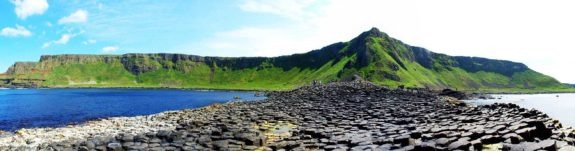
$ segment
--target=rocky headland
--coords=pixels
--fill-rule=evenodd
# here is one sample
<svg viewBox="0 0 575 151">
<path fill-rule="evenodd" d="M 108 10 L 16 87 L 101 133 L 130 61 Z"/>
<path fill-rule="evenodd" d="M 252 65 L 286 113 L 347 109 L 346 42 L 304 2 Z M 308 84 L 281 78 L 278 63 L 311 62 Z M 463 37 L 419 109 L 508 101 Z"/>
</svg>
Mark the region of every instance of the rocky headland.
<svg viewBox="0 0 575 151">
<path fill-rule="evenodd" d="M 61 128 L 48 128 L 22 129 L 12 133 L 0 133 L 0 150 L 193 150 L 574 150 L 575 134 L 571 128 L 563 128 L 561 123 L 536 110 L 525 109 L 513 104 L 497 104 L 482 106 L 468 106 L 458 102 L 452 97 L 446 96 L 420 89 L 402 89 L 392 90 L 362 81 L 308 85 L 291 91 L 269 93 L 267 100 L 219 104 L 201 108 L 167 112 L 146 116 L 109 118 Z"/>
<path fill-rule="evenodd" d="M 0 87 L 18 88 L 23 87 L 48 87 L 52 88 L 95 87 L 183 88 L 222 89 L 263 90 L 290 90 L 313 81 L 339 81 L 358 76 L 368 81 L 387 86 L 437 89 L 452 88 L 471 91 L 496 91 L 513 92 L 517 91 L 556 92 L 573 92 L 575 89 L 561 83 L 555 79 L 531 69 L 527 65 L 518 62 L 477 57 L 455 56 L 434 52 L 424 48 L 410 45 L 383 32 L 376 28 L 372 28 L 345 42 L 339 42 L 305 53 L 271 57 L 232 57 L 200 56 L 188 54 L 153 53 L 133 53 L 117 55 L 64 54 L 52 55 L 42 55 L 37 62 L 17 62 L 8 68 L 5 74 L 0 74 Z"/>
</svg>

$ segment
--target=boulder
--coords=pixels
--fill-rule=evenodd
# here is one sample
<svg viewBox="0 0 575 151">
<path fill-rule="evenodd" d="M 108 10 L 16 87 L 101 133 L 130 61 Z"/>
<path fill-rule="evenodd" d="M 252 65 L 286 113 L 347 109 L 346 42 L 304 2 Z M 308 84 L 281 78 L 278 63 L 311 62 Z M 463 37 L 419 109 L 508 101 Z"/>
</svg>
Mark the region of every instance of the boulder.
<svg viewBox="0 0 575 151">
<path fill-rule="evenodd" d="M 461 139 L 459 140 L 454 142 L 448 145 L 448 149 L 451 150 L 469 150 L 469 149 L 471 145 L 471 143 L 470 142 L 466 140 L 461 140 Z"/>
<path fill-rule="evenodd" d="M 123 151 L 122 145 L 119 143 L 109 143 L 107 146 L 107 150 L 112 151 Z"/>
</svg>

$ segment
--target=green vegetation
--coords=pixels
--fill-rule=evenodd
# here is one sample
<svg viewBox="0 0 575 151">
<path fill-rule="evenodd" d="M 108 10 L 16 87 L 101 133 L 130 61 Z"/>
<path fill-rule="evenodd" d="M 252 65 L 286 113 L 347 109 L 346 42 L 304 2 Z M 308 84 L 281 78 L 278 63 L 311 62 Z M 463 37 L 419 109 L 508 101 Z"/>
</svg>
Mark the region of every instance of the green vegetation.
<svg viewBox="0 0 575 151">
<path fill-rule="evenodd" d="M 37 75 L 46 79 L 42 85 L 52 87 L 143 87 L 152 88 L 156 87 L 177 88 L 223 89 L 260 90 L 289 90 L 308 83 L 314 80 L 330 81 L 337 80 L 337 73 L 342 70 L 351 57 L 345 57 L 335 64 L 331 61 L 314 70 L 308 69 L 293 68 L 286 71 L 281 68 L 272 65 L 268 63 L 260 65 L 256 68 L 250 68 L 235 70 L 224 67 L 214 67 L 213 69 L 208 65 L 199 63 L 191 64 L 185 64 L 186 67 L 192 67 L 185 71 L 170 69 L 160 69 L 143 73 L 138 75 L 130 73 L 120 62 L 108 63 L 69 64 L 57 66 L 50 72 L 43 75 L 40 73 L 31 73 L 26 75 Z M 162 66 L 158 63 L 152 63 L 158 66 Z"/>
<path fill-rule="evenodd" d="M 41 79 L 45 80 L 41 85 L 51 87 L 149 87 L 220 89 L 265 90 L 288 90 L 318 80 L 326 82 L 348 79 L 356 75 L 380 85 L 392 87 L 404 86 L 409 87 L 423 87 L 435 89 L 450 88 L 467 91 L 498 92 L 573 91 L 573 89 L 561 84 L 553 78 L 534 71 L 519 63 L 481 58 L 459 57 L 452 57 L 447 55 L 424 51 L 418 48 L 407 45 L 380 32 L 373 29 L 355 38 L 350 42 L 338 43 L 308 53 L 270 58 L 228 58 L 204 57 L 174 54 L 129 54 L 118 56 L 87 56 L 77 55 L 47 56 L 38 64 L 29 63 L 17 64 L 9 70 L 10 76 L 22 79 Z"/>
<path fill-rule="evenodd" d="M 128 71 L 123 68 L 122 64 L 118 63 L 107 64 L 101 63 L 91 63 L 89 64 L 70 64 L 59 66 L 55 68 L 50 72 L 45 75 L 46 82 L 43 83 L 47 86 L 59 87 L 74 86 L 96 86 L 94 87 L 103 86 L 112 86 L 110 87 L 129 86 L 134 85 L 135 77 Z"/>
</svg>

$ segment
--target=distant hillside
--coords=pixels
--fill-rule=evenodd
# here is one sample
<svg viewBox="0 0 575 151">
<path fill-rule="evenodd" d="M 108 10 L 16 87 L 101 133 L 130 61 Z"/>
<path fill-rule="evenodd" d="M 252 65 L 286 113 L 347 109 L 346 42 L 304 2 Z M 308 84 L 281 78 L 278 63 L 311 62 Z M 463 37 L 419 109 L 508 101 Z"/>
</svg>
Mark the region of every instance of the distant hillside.
<svg viewBox="0 0 575 151">
<path fill-rule="evenodd" d="M 30 82 L 40 86 L 57 87 L 160 87 L 207 88 L 218 89 L 290 89 L 310 82 L 314 80 L 333 81 L 349 78 L 356 75 L 378 84 L 394 87 L 402 85 L 409 87 L 450 88 L 473 90 L 556 90 L 568 88 L 555 79 L 532 70 L 523 64 L 509 61 L 472 57 L 454 57 L 429 51 L 424 48 L 411 46 L 393 38 L 374 28 L 347 42 L 340 42 L 307 53 L 276 57 L 242 57 L 238 58 L 224 57 L 204 57 L 192 55 L 174 54 L 136 54 L 114 55 L 50 55 L 42 56 L 39 62 L 17 62 L 5 72 L 12 78 L 13 85 L 25 85 Z"/>
<path fill-rule="evenodd" d="M 569 87 L 575 88 L 575 84 L 571 84 L 565 83 L 563 84 Z"/>
</svg>

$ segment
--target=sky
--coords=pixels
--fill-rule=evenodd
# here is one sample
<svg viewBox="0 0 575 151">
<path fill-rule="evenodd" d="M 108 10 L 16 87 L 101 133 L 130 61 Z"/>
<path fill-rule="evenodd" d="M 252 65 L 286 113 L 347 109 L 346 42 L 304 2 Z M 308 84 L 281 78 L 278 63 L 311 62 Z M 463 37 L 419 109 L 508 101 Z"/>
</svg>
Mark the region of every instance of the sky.
<svg viewBox="0 0 575 151">
<path fill-rule="evenodd" d="M 459 56 L 473 56 L 515 61 L 524 63 L 534 70 L 552 76 L 564 83 L 575 83 L 575 70 L 569 66 L 575 64 L 572 42 L 575 31 L 575 3 L 568 0 L 490 0 L 472 1 L 450 0 L 253 0 L 220 0 L 216 1 L 192 0 L 0 0 L 0 71 L 4 71 L 16 61 L 38 61 L 41 55 L 54 54 L 114 54 L 137 53 L 180 53 L 207 56 L 276 56 L 307 52 L 336 42 L 347 41 L 367 30 L 374 27 L 410 45 L 425 47 L 431 51 Z"/>
</svg>

